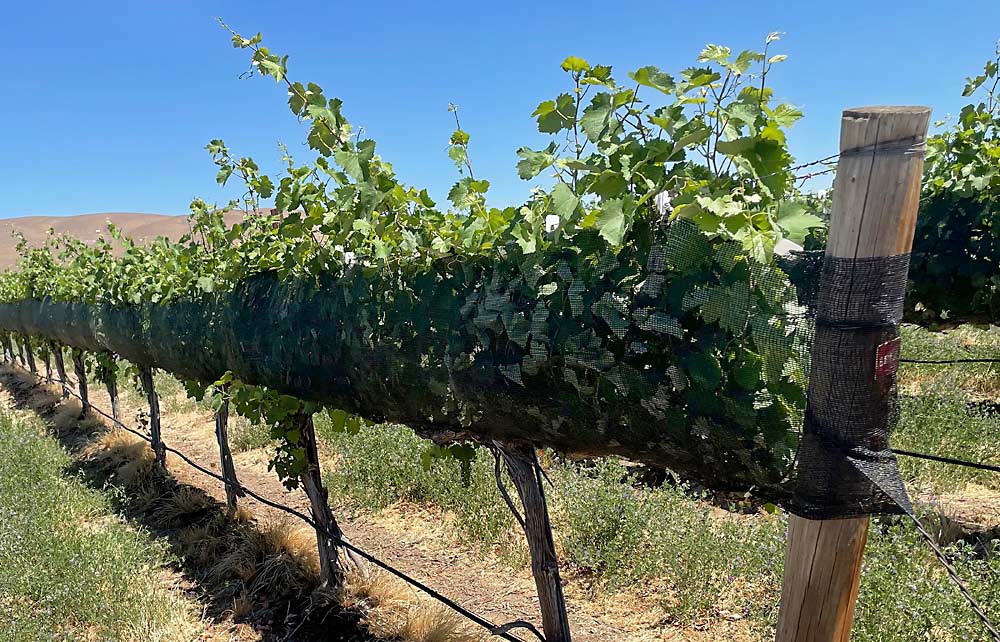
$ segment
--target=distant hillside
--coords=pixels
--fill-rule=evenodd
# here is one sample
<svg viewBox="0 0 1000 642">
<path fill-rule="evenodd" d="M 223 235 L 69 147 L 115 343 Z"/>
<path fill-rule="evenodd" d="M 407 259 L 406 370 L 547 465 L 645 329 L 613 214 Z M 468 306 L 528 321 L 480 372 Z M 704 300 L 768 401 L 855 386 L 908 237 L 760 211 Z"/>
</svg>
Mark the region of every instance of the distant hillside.
<svg viewBox="0 0 1000 642">
<path fill-rule="evenodd" d="M 17 262 L 16 242 L 12 235 L 13 231 L 21 231 L 33 246 L 44 242 L 48 229 L 52 228 L 57 233 L 66 233 L 89 243 L 94 243 L 102 235 L 109 239 L 106 228 L 109 221 L 115 224 L 128 236 L 138 241 L 151 241 L 160 235 L 175 240 L 189 231 L 185 215 L 170 215 L 115 212 L 69 216 L 40 216 L 4 219 L 0 219 L 0 270 L 13 267 Z M 227 223 L 232 224 L 242 217 L 242 212 L 231 212 L 226 215 Z"/>
</svg>

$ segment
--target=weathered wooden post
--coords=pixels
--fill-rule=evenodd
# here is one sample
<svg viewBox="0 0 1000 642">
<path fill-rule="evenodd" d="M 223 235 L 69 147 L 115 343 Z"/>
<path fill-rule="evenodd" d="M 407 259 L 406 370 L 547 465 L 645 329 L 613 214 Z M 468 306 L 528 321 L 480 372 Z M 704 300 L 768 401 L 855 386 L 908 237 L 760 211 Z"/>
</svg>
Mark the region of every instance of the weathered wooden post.
<svg viewBox="0 0 1000 642">
<path fill-rule="evenodd" d="M 83 351 L 77 348 L 73 348 L 71 354 L 74 366 L 74 370 L 78 381 L 78 387 L 82 405 L 80 418 L 82 419 L 90 413 L 91 409 L 89 398 L 89 392 L 87 374 Z"/>
<path fill-rule="evenodd" d="M 570 628 L 559 570 L 558 558 L 556 552 L 544 493 L 542 477 L 535 450 L 530 446 L 517 447 L 497 444 L 524 508 L 523 527 L 529 548 L 532 571 L 536 586 L 542 618 L 544 635 L 547 642 L 571 642 Z"/>
<path fill-rule="evenodd" d="M 852 438 L 847 427 L 873 420 L 858 415 L 870 410 L 865 402 L 849 391 L 862 391 L 884 409 L 887 389 L 873 389 L 884 365 L 876 366 L 877 358 L 889 358 L 888 380 L 894 381 L 893 356 L 880 354 L 887 344 L 878 344 L 877 332 L 870 337 L 847 336 L 858 316 L 902 295 L 905 284 L 905 261 L 901 285 L 895 277 L 889 293 L 883 282 L 866 281 L 863 266 L 872 266 L 872 257 L 904 257 L 911 249 L 920 194 L 924 144 L 931 110 L 924 107 L 864 107 L 843 112 L 839 158 L 826 259 L 850 259 L 836 278 L 828 278 L 824 268 L 812 362 L 812 373 L 808 395 L 809 413 L 830 433 L 822 436 L 844 447 L 885 449 L 873 439 Z M 787 553 L 777 634 L 778 642 L 848 642 L 853 622 L 869 516 L 820 520 L 789 517 Z M 846 363 L 845 352 L 837 353 L 837 348 L 864 355 L 860 363 Z M 838 489 L 838 478 L 825 480 L 832 494 Z"/>
<path fill-rule="evenodd" d="M 121 422 L 120 409 L 120 405 L 117 382 L 117 375 L 113 369 L 105 373 L 105 385 L 111 404 L 112 416 L 115 422 L 115 427 L 116 431 L 119 427 L 117 422 Z"/>
<path fill-rule="evenodd" d="M 0 347 L 2 347 L 2 352 L 4 361 L 13 364 L 14 360 L 14 355 L 11 343 L 11 339 L 9 334 L 5 332 L 0 337 Z"/>
<path fill-rule="evenodd" d="M 150 434 L 156 462 L 165 468 L 166 462 L 166 453 L 161 436 L 161 427 L 158 397 L 155 387 L 152 368 L 147 366 L 140 366 L 138 370 L 140 381 L 147 398 L 150 411 Z"/>
<path fill-rule="evenodd" d="M 228 439 L 228 426 L 229 402 L 226 396 L 228 392 L 228 385 L 222 389 L 223 398 L 219 408 L 215 413 L 216 436 L 220 452 L 222 476 L 229 482 L 225 486 L 228 511 L 230 515 L 234 514 L 237 506 L 237 498 L 245 494 L 239 484 Z"/>
<path fill-rule="evenodd" d="M 307 469 L 299 476 L 310 503 L 313 518 L 321 530 L 317 529 L 316 534 L 320 560 L 321 580 L 332 586 L 339 586 L 344 578 L 338 555 L 338 542 L 326 534 L 329 533 L 342 540 L 343 534 L 328 504 L 328 493 L 323 484 L 313 418 L 311 414 L 300 412 L 292 419 L 299 430 L 306 451 Z"/>
<path fill-rule="evenodd" d="M 31 373 L 36 375 L 38 374 L 35 360 L 30 338 L 26 337 L 23 341 L 28 368 Z"/>
<path fill-rule="evenodd" d="M 54 357 L 58 376 L 59 376 L 62 393 L 62 399 L 69 399 L 69 387 L 65 366 L 64 357 L 62 351 L 61 346 L 57 345 L 55 341 L 49 341 L 51 351 Z"/>
<path fill-rule="evenodd" d="M 49 348 L 43 345 L 42 352 L 42 356 L 45 368 L 45 381 L 50 384 L 53 383 L 51 357 L 51 352 Z"/>
<path fill-rule="evenodd" d="M 33 351 L 29 340 L 25 340 L 25 353 L 28 367 L 29 371 L 33 374 L 38 374 L 37 365 L 35 360 Z"/>
</svg>

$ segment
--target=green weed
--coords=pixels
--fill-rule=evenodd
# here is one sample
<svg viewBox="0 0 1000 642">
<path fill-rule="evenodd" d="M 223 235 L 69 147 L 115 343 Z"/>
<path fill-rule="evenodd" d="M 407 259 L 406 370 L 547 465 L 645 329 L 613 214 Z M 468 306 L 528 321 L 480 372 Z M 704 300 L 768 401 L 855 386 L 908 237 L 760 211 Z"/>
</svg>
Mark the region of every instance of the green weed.
<svg viewBox="0 0 1000 642">
<path fill-rule="evenodd" d="M 0 640 L 7 642 L 92 639 L 96 640 L 161 641 L 194 639 L 200 628 L 193 605 L 163 585 L 161 570 L 167 558 L 166 547 L 120 520 L 113 512 L 109 498 L 86 487 L 82 481 L 65 474 L 71 458 L 35 421 L 14 420 L 6 410 L 0 409 L 0 623 Z"/>
</svg>

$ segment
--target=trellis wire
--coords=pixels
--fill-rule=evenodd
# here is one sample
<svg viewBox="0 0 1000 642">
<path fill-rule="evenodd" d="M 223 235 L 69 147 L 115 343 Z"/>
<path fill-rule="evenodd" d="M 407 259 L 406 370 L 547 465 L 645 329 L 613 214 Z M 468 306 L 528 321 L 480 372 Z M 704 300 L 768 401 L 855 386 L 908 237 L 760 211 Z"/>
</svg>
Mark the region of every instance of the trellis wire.
<svg viewBox="0 0 1000 642">
<path fill-rule="evenodd" d="M 497 625 L 379 559 L 328 531 L 302 512 L 269 499 L 198 464 L 178 450 L 163 444 L 164 451 L 172 453 L 200 472 L 228 486 L 244 491 L 247 495 L 264 504 L 293 516 L 335 541 L 342 546 L 421 591 L 496 636 L 515 642 L 524 642 L 508 632 L 514 628 L 524 628 L 545 642 L 544 636 L 530 623 L 523 620 L 516 620 L 503 625 Z M 957 587 L 973 612 L 996 642 L 1000 642 L 1000 634 L 947 557 L 911 511 L 904 511 L 910 517 L 918 531 L 931 548 L 936 558 L 945 568 L 949 578 Z M 895 449 L 891 449 L 895 454 L 995 472 L 1000 472 L 1000 466 L 961 460 L 940 456 Z M 971 363 L 998 363 L 1000 359 L 974 359 L 932 360 L 900 359 L 904 363 L 927 364 Z M 144 434 L 127 426 L 97 406 L 91 405 L 91 410 L 109 420 L 114 424 L 149 443 L 153 440 Z M 81 397 L 69 387 L 72 381 L 52 378 L 51 382 L 61 384 L 70 395 L 82 401 Z M 515 517 L 519 517 L 511 502 L 509 506 L 514 511 Z M 498 474 L 497 482 L 499 486 L 503 483 Z"/>
<path fill-rule="evenodd" d="M 472 611 L 421 582 L 321 527 L 311 518 L 295 508 L 273 501 L 238 483 L 232 481 L 202 466 L 183 453 L 163 443 L 163 450 L 175 455 L 187 464 L 201 473 L 238 490 L 242 490 L 245 494 L 263 504 L 286 513 L 299 519 L 317 531 L 336 541 L 338 545 L 357 554 L 373 564 L 402 580 L 486 630 L 494 636 L 503 638 L 512 642 L 525 642 L 520 638 L 512 635 L 508 632 L 518 627 L 525 629 L 536 635 L 541 642 L 546 642 L 544 637 L 532 623 L 522 620 L 516 620 L 502 625 L 498 625 Z M 129 427 L 97 406 L 91 405 L 90 409 L 124 430 L 152 445 L 152 439 L 140 431 Z M 74 381 L 55 379 L 51 383 L 60 383 L 68 387 Z M 70 388 L 68 393 L 76 399 L 82 398 Z"/>
<path fill-rule="evenodd" d="M 1000 358 L 964 358 L 962 359 L 945 359 L 941 360 L 923 359 L 900 359 L 900 363 L 921 364 L 941 365 L 954 364 L 966 364 L 989 363 L 1000 363 Z"/>
<path fill-rule="evenodd" d="M 916 452 L 892 448 L 891 452 L 898 455 L 949 464 L 976 469 L 1000 473 L 1000 466 L 977 462 L 963 460 L 942 456 Z"/>
</svg>

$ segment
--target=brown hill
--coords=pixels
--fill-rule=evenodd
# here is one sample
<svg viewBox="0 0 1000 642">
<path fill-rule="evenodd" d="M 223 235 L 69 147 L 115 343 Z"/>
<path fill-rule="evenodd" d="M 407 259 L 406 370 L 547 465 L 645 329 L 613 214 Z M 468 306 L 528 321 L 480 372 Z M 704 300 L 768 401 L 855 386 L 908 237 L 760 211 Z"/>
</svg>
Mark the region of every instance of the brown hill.
<svg viewBox="0 0 1000 642">
<path fill-rule="evenodd" d="M 33 246 L 44 242 L 50 227 L 58 234 L 67 234 L 93 244 L 101 236 L 110 239 L 106 227 L 110 220 L 128 236 L 140 242 L 149 241 L 161 236 L 175 240 L 189 231 L 186 215 L 170 215 L 116 212 L 68 216 L 40 216 L 0 219 L 0 270 L 12 267 L 17 263 L 16 242 L 13 236 L 14 231 L 20 231 Z M 242 212 L 231 212 L 226 215 L 227 224 L 232 224 L 242 217 Z"/>
</svg>

